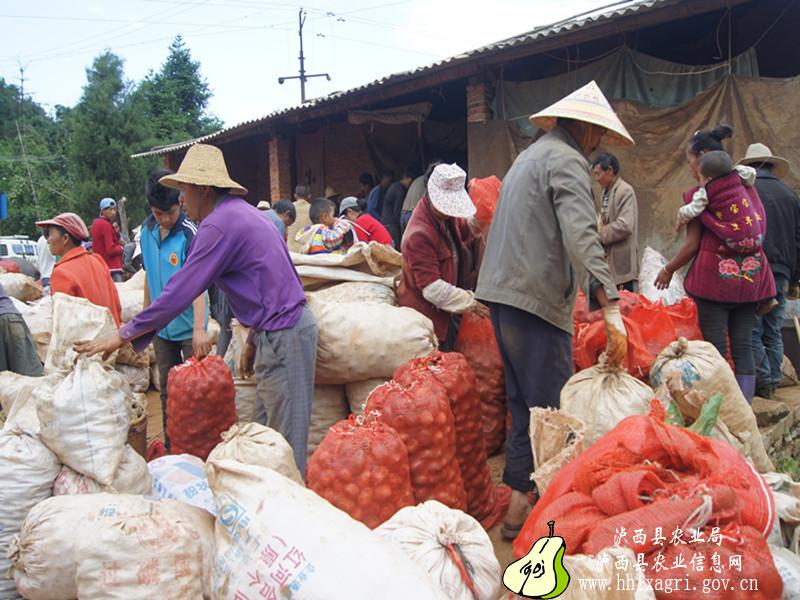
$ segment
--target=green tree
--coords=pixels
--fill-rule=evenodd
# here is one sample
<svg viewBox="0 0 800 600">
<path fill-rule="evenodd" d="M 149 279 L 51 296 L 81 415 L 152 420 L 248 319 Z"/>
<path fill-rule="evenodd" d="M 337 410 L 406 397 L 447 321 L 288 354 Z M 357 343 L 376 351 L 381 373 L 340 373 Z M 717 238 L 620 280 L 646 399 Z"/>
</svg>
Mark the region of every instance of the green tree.
<svg viewBox="0 0 800 600">
<path fill-rule="evenodd" d="M 38 237 L 35 221 L 57 213 L 74 209 L 73 199 L 68 195 L 69 185 L 66 160 L 64 155 L 65 137 L 60 122 L 49 117 L 44 109 L 29 97 L 21 97 L 19 87 L 7 84 L 0 77 L 0 192 L 6 192 L 8 197 L 8 219 L 0 222 L 0 235 L 26 234 L 33 237 Z"/>
<path fill-rule="evenodd" d="M 81 98 L 77 105 L 66 113 L 64 120 L 68 128 L 69 142 L 67 155 L 72 183 L 72 195 L 77 201 L 81 216 L 95 218 L 99 199 L 107 196 L 117 199 L 125 195 L 129 199 L 128 212 L 132 225 L 140 221 L 145 217 L 144 183 L 148 170 L 154 166 L 155 160 L 131 160 L 130 155 L 146 146 L 152 135 L 143 98 L 133 92 L 133 86 L 124 76 L 123 59 L 108 51 L 96 58 L 87 72 L 87 81 Z"/>
<path fill-rule="evenodd" d="M 222 124 L 217 118 L 207 112 L 207 104 L 212 95 L 208 84 L 200 72 L 200 63 L 192 59 L 190 51 L 185 45 L 181 36 L 177 36 L 170 45 L 168 57 L 158 72 L 150 72 L 142 82 L 138 91 L 147 106 L 154 137 L 154 145 L 162 145 L 208 134 L 220 128 Z"/>
</svg>

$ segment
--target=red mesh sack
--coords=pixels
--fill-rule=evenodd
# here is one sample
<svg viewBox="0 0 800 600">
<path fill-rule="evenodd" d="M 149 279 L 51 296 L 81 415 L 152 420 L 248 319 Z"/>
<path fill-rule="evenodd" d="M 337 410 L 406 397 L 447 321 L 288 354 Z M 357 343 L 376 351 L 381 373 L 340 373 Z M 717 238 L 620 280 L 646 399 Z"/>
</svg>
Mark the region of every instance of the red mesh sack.
<svg viewBox="0 0 800 600">
<path fill-rule="evenodd" d="M 0 269 L 4 270 L 7 273 L 20 273 L 20 269 L 19 265 L 15 262 L 10 260 L 0 260 Z"/>
<path fill-rule="evenodd" d="M 591 367 L 596 364 L 601 353 L 605 351 L 607 343 L 606 329 L 603 320 L 589 324 L 577 327 L 573 340 L 573 359 L 577 370 L 581 370 Z M 648 345 L 637 322 L 628 317 L 622 317 L 627 331 L 628 352 L 625 367 L 629 374 L 643 381 L 648 381 L 649 372 L 656 355 L 648 349 Z"/>
<path fill-rule="evenodd" d="M 726 442 L 712 438 L 701 437 L 686 429 L 674 427 L 663 422 L 663 406 L 655 415 L 628 417 L 560 471 L 532 511 L 514 545 L 516 556 L 524 556 L 534 541 L 548 532 L 547 521 L 556 520 L 559 534 L 565 539 L 568 553 L 593 554 L 614 543 L 614 535 L 623 528 L 629 532 L 628 538 L 620 543 L 642 553 L 653 552 L 655 547 L 636 543 L 629 533 L 642 528 L 652 538 L 656 527 L 661 527 L 667 536 L 676 527 L 686 530 L 687 525 L 705 528 L 739 525 L 754 528 L 764 540 L 771 530 L 775 514 L 772 495 L 762 477 Z"/>
<path fill-rule="evenodd" d="M 235 406 L 235 389 L 231 373 L 221 357 L 212 355 L 202 359 L 192 358 L 170 370 L 168 379 L 167 430 L 171 445 L 171 452 L 175 454 L 188 453 L 205 460 L 210 452 L 221 440 L 221 434 L 238 421 Z"/>
<path fill-rule="evenodd" d="M 366 404 L 365 413 L 376 411 L 380 413 L 381 421 L 396 430 L 407 448 L 411 479 L 415 500 L 418 504 L 427 500 L 436 500 L 452 508 L 467 511 L 467 498 L 456 455 L 456 445 L 454 421 L 446 393 L 438 383 L 428 380 L 420 380 L 404 386 L 394 381 L 381 385 L 371 392 Z"/>
<path fill-rule="evenodd" d="M 330 428 L 324 439 L 309 460 L 307 484 L 309 488 L 351 516 L 373 529 L 377 527 L 393 516 L 401 508 L 415 504 L 410 475 L 408 453 L 398 433 L 391 427 L 382 422 L 375 412 L 365 416 L 353 417 L 340 421 Z"/>
<path fill-rule="evenodd" d="M 694 600 L 699 597 L 714 600 L 776 600 L 782 597 L 783 581 L 775 566 L 769 547 L 759 532 L 749 527 L 733 526 L 720 531 L 720 537 L 709 543 L 709 536 L 703 536 L 707 541 L 687 544 L 670 544 L 648 556 L 646 575 L 654 589 L 668 589 L 659 585 L 658 580 L 679 578 L 687 580 L 680 590 L 674 590 L 669 594 L 656 591 L 656 597 L 671 600 Z M 669 568 L 678 562 L 687 565 L 685 569 L 667 569 L 653 568 L 657 560 Z M 740 569 L 735 566 L 736 556 L 741 557 Z M 697 567 L 700 559 L 704 565 L 701 572 Z M 663 555 L 663 560 L 659 559 L 658 554 Z"/>
<path fill-rule="evenodd" d="M 462 354 L 474 371 L 476 388 L 479 394 L 481 403 L 483 438 L 488 457 L 501 451 L 506 437 L 505 425 L 507 406 L 504 377 L 504 367 L 491 322 L 488 317 L 481 317 L 472 313 L 465 313 L 462 317 L 459 333 L 455 346 L 455 351 Z"/>
<path fill-rule="evenodd" d="M 695 302 L 690 298 L 684 298 L 679 303 L 666 307 L 666 311 L 670 316 L 675 326 L 676 334 L 678 338 L 682 337 L 691 340 L 704 340 L 703 336 L 699 326 L 697 307 Z"/>
<path fill-rule="evenodd" d="M 495 176 L 490 176 L 482 179 L 474 178 L 469 182 L 469 194 L 476 208 L 475 219 L 490 225 L 498 202 L 501 185 L 501 181 Z"/>
<path fill-rule="evenodd" d="M 481 401 L 476 386 L 475 374 L 463 355 L 455 352 L 447 353 L 436 351 L 430 355 L 410 361 L 396 370 L 394 380 L 408 387 L 412 382 L 429 380 L 441 385 L 447 394 L 454 419 L 456 439 L 456 455 L 467 496 L 468 512 L 486 528 L 491 528 L 501 516 L 494 500 L 494 487 L 486 458 L 482 427 Z"/>
<path fill-rule="evenodd" d="M 573 312 L 573 321 L 576 323 L 592 323 L 604 320 L 602 310 L 589 311 L 589 307 L 584 293 L 580 290 L 577 295 Z M 642 297 L 626 290 L 619 290 L 620 298 L 618 302 L 622 317 L 629 316 L 630 312 L 638 306 Z"/>
</svg>

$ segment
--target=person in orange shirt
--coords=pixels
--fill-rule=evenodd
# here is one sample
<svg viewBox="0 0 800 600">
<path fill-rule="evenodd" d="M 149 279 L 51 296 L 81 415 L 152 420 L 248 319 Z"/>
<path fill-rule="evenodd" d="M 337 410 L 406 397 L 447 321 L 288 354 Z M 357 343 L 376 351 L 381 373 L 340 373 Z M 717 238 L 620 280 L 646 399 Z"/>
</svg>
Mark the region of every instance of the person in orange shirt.
<svg viewBox="0 0 800 600">
<path fill-rule="evenodd" d="M 89 232 L 83 220 L 75 213 L 62 213 L 52 219 L 38 222 L 37 226 L 45 230 L 44 234 L 53 256 L 60 257 L 52 272 L 50 284 L 52 294 L 59 292 L 72 296 L 84 298 L 96 305 L 109 308 L 118 326 L 121 322 L 121 307 L 118 292 L 103 258 L 95 254 L 90 254 L 81 246 L 81 242 L 89 239 Z"/>
</svg>

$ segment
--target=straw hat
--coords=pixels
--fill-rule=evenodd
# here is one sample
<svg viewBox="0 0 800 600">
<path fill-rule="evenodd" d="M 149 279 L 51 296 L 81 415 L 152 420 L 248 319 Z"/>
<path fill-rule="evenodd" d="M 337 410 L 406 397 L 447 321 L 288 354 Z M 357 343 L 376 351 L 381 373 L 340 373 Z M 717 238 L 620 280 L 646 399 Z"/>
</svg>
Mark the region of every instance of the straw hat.
<svg viewBox="0 0 800 600">
<path fill-rule="evenodd" d="M 74 237 L 82 241 L 89 240 L 89 231 L 83 220 L 76 213 L 62 213 L 48 220 L 35 222 L 36 226 L 45 229 L 50 226 L 56 226 L 61 227 Z"/>
<path fill-rule="evenodd" d="M 174 188 L 178 188 L 180 184 L 203 185 L 229 189 L 233 195 L 247 195 L 247 189 L 229 177 L 222 151 L 217 147 L 205 144 L 194 144 L 187 152 L 177 172 L 163 177 L 158 181 L 163 185 Z"/>
<path fill-rule="evenodd" d="M 745 165 L 758 165 L 764 163 L 768 163 L 773 166 L 772 172 L 776 177 L 781 178 L 785 176 L 788 172 L 790 167 L 787 160 L 781 157 L 774 156 L 771 151 L 766 145 L 759 143 L 755 143 L 749 145 L 743 158 L 738 161 L 738 164 Z"/>
<path fill-rule="evenodd" d="M 476 210 L 474 205 L 465 189 L 466 174 L 457 164 L 441 164 L 436 166 L 428 181 L 428 195 L 434 208 L 448 217 L 467 218 L 471 217 L 475 214 Z"/>
<path fill-rule="evenodd" d="M 549 130 L 555 127 L 557 117 L 577 120 L 600 126 L 607 130 L 603 138 L 603 142 L 608 145 L 622 145 L 629 146 L 634 145 L 634 141 L 595 82 L 591 82 L 558 101 L 547 108 L 529 117 L 530 121 L 539 128 Z"/>
</svg>

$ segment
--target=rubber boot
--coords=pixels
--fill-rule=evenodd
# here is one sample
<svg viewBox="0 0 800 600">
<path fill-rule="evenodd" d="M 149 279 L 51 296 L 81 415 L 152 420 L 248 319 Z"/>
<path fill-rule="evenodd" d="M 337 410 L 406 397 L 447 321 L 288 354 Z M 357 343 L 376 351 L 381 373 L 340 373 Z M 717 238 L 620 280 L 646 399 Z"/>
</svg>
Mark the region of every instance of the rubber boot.
<svg viewBox="0 0 800 600">
<path fill-rule="evenodd" d="M 752 405 L 752 401 L 755 393 L 756 375 L 736 375 L 737 382 L 747 402 Z"/>
</svg>

